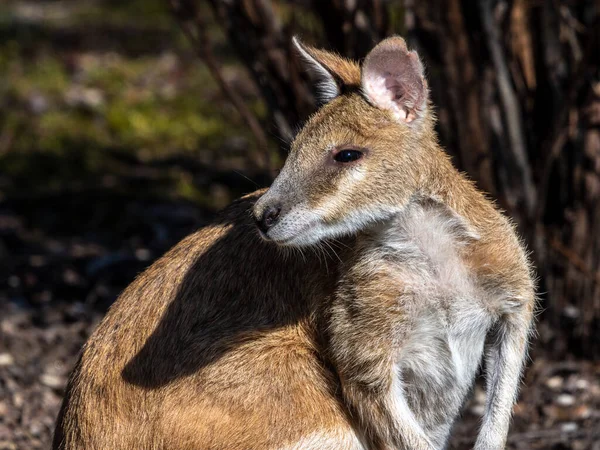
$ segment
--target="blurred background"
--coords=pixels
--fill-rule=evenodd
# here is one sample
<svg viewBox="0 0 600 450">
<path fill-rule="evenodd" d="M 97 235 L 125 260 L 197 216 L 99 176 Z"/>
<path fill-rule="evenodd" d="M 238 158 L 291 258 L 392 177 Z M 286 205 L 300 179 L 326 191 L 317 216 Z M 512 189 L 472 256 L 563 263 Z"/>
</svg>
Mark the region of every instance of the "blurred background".
<svg viewBox="0 0 600 450">
<path fill-rule="evenodd" d="M 359 60 L 382 37 L 401 33 L 425 60 L 441 140 L 456 164 L 513 217 L 538 266 L 540 301 L 538 330 L 509 441 L 510 449 L 600 449 L 600 9 L 598 1 L 520 0 L 443 1 L 327 0 L 77 0 L 45 1 L 1 0 L 0 5 L 0 449 L 47 449 L 66 380 L 82 344 L 122 289 L 144 268 L 187 234 L 208 222 L 215 212 L 240 195 L 268 185 L 285 159 L 287 141 L 316 106 L 311 85 L 289 40 L 295 33 L 308 42 Z M 457 428 L 450 449 L 468 449 L 472 445 L 482 411 L 483 393 L 478 387 Z"/>
</svg>

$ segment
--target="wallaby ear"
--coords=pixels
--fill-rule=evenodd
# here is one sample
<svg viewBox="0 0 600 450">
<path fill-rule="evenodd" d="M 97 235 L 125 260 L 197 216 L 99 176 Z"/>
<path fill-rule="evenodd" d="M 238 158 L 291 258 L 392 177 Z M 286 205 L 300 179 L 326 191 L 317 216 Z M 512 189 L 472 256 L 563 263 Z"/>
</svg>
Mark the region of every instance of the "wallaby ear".
<svg viewBox="0 0 600 450">
<path fill-rule="evenodd" d="M 361 74 L 359 65 L 355 62 L 342 57 L 334 53 L 314 48 L 302 43 L 297 37 L 293 37 L 293 42 L 299 53 L 307 63 L 309 68 L 312 73 L 318 80 L 318 90 L 321 100 L 327 103 L 351 87 L 358 88 L 360 85 Z"/>
<path fill-rule="evenodd" d="M 406 43 L 402 37 L 391 37 L 382 41 L 367 55 L 362 66 L 362 73 L 361 82 L 363 91 L 367 98 L 374 106 L 391 111 L 397 120 L 409 123 L 422 117 L 426 111 L 428 95 L 427 83 L 424 77 L 424 68 L 416 52 L 408 50 Z"/>
</svg>

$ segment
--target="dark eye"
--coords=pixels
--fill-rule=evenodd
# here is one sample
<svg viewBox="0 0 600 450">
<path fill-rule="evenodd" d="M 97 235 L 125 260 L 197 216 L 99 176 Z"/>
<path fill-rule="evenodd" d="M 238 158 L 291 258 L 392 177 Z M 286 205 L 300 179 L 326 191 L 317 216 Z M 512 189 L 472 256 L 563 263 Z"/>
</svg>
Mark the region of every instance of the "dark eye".
<svg viewBox="0 0 600 450">
<path fill-rule="evenodd" d="M 353 149 L 344 149 L 335 154 L 334 157 L 335 161 L 342 163 L 347 163 L 359 160 L 364 155 L 361 151 Z"/>
</svg>

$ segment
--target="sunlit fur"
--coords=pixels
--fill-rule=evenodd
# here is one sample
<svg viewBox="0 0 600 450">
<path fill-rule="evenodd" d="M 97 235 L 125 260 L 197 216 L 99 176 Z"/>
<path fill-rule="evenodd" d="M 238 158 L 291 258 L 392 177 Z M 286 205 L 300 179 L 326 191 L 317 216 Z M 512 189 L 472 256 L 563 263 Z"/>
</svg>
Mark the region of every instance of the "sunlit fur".
<svg viewBox="0 0 600 450">
<path fill-rule="evenodd" d="M 143 273 L 121 295 L 86 344 L 71 377 L 57 424 L 54 449 L 244 450 L 249 449 L 442 450 L 483 357 L 486 361 L 488 400 L 475 450 L 500 450 L 504 445 L 525 355 L 535 299 L 530 264 L 510 222 L 453 165 L 438 144 L 422 66 L 399 37 L 378 44 L 361 66 L 327 52 L 301 47 L 328 82 L 333 82 L 327 104 L 315 113 L 296 137 L 286 164 L 271 188 L 240 199 L 220 214 L 211 225 L 186 238 Z M 281 206 L 280 219 L 261 236 L 254 223 L 270 205 Z M 364 157 L 347 165 L 333 161 L 333 152 L 347 145 L 364 150 Z"/>
<path fill-rule="evenodd" d="M 488 402 L 476 449 L 503 449 L 525 355 L 535 297 L 529 262 L 510 222 L 454 167 L 437 142 L 423 67 L 415 52 L 409 51 L 401 38 L 390 38 L 377 46 L 351 76 L 345 64 L 336 79 L 349 79 L 349 87 L 312 117 L 295 140 L 282 172 L 254 208 L 257 215 L 267 206 L 278 203 L 282 211 L 279 220 L 264 237 L 284 246 L 306 246 L 347 235 L 358 236 L 351 259 L 341 262 L 341 276 L 329 315 L 329 352 L 342 381 L 345 401 L 358 419 L 368 443 L 385 448 L 442 449 L 475 379 L 487 341 Z M 365 157 L 349 165 L 332 163 L 332 151 L 348 146 L 365 149 Z M 334 70 L 336 60 L 303 46 L 303 52 L 314 55 L 313 65 L 322 59 L 328 71 Z M 352 89 L 357 79 L 362 80 L 359 89 Z"/>
</svg>

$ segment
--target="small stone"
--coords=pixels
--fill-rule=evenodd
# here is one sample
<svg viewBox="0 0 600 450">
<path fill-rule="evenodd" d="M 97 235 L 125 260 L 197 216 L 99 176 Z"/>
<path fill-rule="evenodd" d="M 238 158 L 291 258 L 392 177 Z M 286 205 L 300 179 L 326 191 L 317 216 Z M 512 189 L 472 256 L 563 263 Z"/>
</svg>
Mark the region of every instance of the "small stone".
<svg viewBox="0 0 600 450">
<path fill-rule="evenodd" d="M 553 376 L 546 381 L 546 386 L 550 388 L 550 389 L 557 390 L 561 388 L 563 384 L 563 378 L 559 376 Z"/>
<path fill-rule="evenodd" d="M 12 355 L 8 353 L 0 353 L 0 367 L 5 366 L 10 366 L 14 364 L 14 359 Z"/>
<path fill-rule="evenodd" d="M 29 426 L 29 430 L 32 435 L 38 437 L 41 435 L 44 430 L 44 425 L 38 422 L 34 422 Z"/>
<path fill-rule="evenodd" d="M 575 402 L 575 397 L 571 395 L 567 394 L 562 394 L 555 398 L 555 403 L 559 405 L 559 406 L 566 407 L 572 406 Z"/>
<path fill-rule="evenodd" d="M 18 392 L 14 392 L 13 395 L 13 404 L 15 408 L 20 409 L 23 407 L 24 402 L 24 398 L 22 394 Z"/>
<path fill-rule="evenodd" d="M 46 373 L 42 375 L 41 374 L 40 379 L 41 383 L 51 388 L 55 389 L 59 389 L 64 387 L 64 382 L 63 378 L 58 376 Z"/>
<path fill-rule="evenodd" d="M 575 385 L 576 389 L 581 390 L 586 390 L 588 389 L 590 384 L 588 380 L 584 379 L 578 379 L 575 383 Z"/>
<path fill-rule="evenodd" d="M 485 406 L 483 405 L 475 405 L 470 408 L 470 411 L 473 415 L 480 416 L 480 417 L 484 415 L 485 411 Z"/>
<path fill-rule="evenodd" d="M 578 429 L 579 428 L 577 423 L 573 422 L 566 422 L 561 425 L 561 431 L 562 431 L 566 433 L 571 433 L 577 431 Z"/>
</svg>

